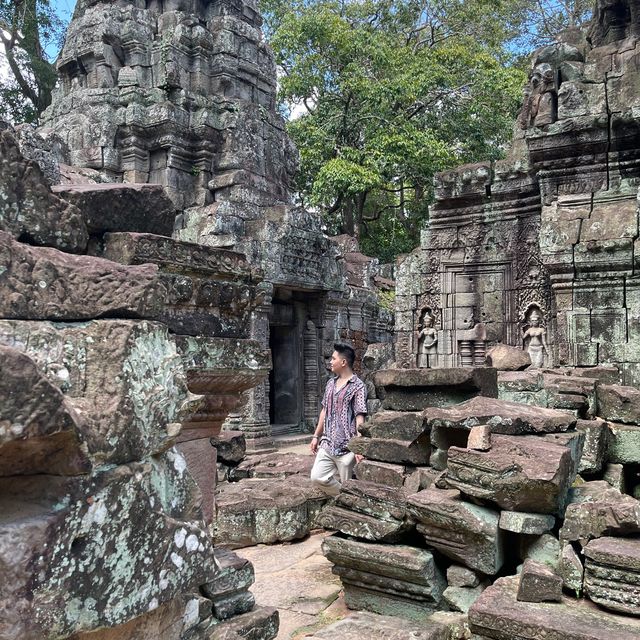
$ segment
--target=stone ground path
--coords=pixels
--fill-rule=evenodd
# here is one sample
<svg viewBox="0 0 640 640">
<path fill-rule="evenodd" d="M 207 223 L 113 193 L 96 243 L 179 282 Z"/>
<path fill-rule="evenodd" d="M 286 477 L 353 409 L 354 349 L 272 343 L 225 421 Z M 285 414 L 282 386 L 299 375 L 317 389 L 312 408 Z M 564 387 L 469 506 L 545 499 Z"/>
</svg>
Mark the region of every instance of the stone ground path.
<svg viewBox="0 0 640 640">
<path fill-rule="evenodd" d="M 321 549 L 322 540 L 328 533 L 324 531 L 317 531 L 301 541 L 271 545 L 260 545 L 236 550 L 237 554 L 251 561 L 255 567 L 256 581 L 251 590 L 255 594 L 257 605 L 276 607 L 280 613 L 280 629 L 276 640 L 300 640 L 348 615 L 350 611 L 346 608 L 341 592 L 341 584 L 339 578 L 331 573 L 332 564 L 323 556 Z"/>
</svg>

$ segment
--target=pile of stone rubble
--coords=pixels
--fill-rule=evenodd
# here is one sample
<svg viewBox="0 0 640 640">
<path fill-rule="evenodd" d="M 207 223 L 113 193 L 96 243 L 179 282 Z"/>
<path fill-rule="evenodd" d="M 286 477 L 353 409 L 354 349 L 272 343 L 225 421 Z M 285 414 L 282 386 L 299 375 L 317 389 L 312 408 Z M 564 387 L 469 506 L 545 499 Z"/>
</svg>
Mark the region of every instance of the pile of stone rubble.
<svg viewBox="0 0 640 640">
<path fill-rule="evenodd" d="M 640 458 L 640 391 L 610 383 L 612 370 L 574 370 L 496 374 L 496 369 L 382 370 L 374 377 L 382 408 L 349 447 L 366 457 L 356 466 L 356 479 L 346 483 L 337 499 L 321 512 L 320 523 L 337 532 L 324 541 L 324 551 L 344 585 L 346 603 L 350 608 L 404 618 L 421 627 L 419 638 L 448 638 L 454 632 L 438 611 L 449 610 L 468 615 L 462 627 L 456 618 L 457 636 L 506 640 L 544 638 L 575 640 L 640 637 L 640 561 L 640 502 L 632 495 L 640 490 L 636 471 Z M 317 638 L 348 637 L 347 622 L 320 633 Z M 374 616 L 368 622 L 384 626 L 389 622 Z"/>
</svg>

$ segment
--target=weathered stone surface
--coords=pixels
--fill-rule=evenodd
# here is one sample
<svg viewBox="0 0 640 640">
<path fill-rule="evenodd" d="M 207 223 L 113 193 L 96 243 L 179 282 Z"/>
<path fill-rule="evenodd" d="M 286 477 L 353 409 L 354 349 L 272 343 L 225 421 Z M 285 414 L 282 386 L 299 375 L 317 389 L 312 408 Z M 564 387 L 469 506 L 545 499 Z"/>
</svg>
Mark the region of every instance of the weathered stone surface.
<svg viewBox="0 0 640 640">
<path fill-rule="evenodd" d="M 471 428 L 467 442 L 467 448 L 482 451 L 488 451 L 491 447 L 491 429 L 489 425 L 478 425 Z"/>
<path fill-rule="evenodd" d="M 559 559 L 561 551 L 561 545 L 556 536 L 546 533 L 536 537 L 532 536 L 520 536 L 520 557 L 525 561 L 529 559 L 546 565 L 556 572 L 559 564 Z"/>
<path fill-rule="evenodd" d="M 257 454 L 249 456 L 232 469 L 230 471 L 230 480 L 235 481 L 247 478 L 283 478 L 300 475 L 308 479 L 314 460 L 313 456 L 288 452 L 284 453 Z"/>
<path fill-rule="evenodd" d="M 220 620 L 226 620 L 234 616 L 249 612 L 255 606 L 255 597 L 247 591 L 255 579 L 253 567 L 250 562 L 225 549 L 214 549 L 216 572 L 215 580 L 201 585 L 200 590 L 212 603 L 213 615 Z"/>
<path fill-rule="evenodd" d="M 640 390 L 635 388 L 616 385 L 599 385 L 597 392 L 598 416 L 608 421 L 617 422 L 628 424 L 640 425 Z"/>
<path fill-rule="evenodd" d="M 369 422 L 365 423 L 359 432 L 364 436 L 376 438 L 414 441 L 424 434 L 428 429 L 420 412 L 398 411 L 385 411 L 384 410 L 376 413 Z"/>
<path fill-rule="evenodd" d="M 376 517 L 361 513 L 355 512 L 350 509 L 328 504 L 317 517 L 316 524 L 330 530 L 337 531 L 350 536 L 374 542 L 382 542 L 393 543 L 401 541 L 411 526 L 409 522 L 393 519 L 381 520 Z"/>
<path fill-rule="evenodd" d="M 427 408 L 423 413 L 426 423 L 432 430 L 438 428 L 453 428 L 470 430 L 474 426 L 486 424 L 490 427 L 492 433 L 511 435 L 533 433 L 546 433 L 566 431 L 574 427 L 576 422 L 575 418 L 567 412 L 524 405 L 524 404 L 483 397 L 477 397 L 452 407 L 442 408 Z"/>
<path fill-rule="evenodd" d="M 75 475 L 89 472 L 91 465 L 80 436 L 82 432 L 81 417 L 69 403 L 61 391 L 40 372 L 32 359 L 17 349 L 0 346 L 0 396 L 3 400 L 0 404 L 0 476 L 46 473 L 57 475 Z"/>
<path fill-rule="evenodd" d="M 328 529 L 336 530 L 348 535 L 371 541 L 393 542 L 402 538 L 403 534 L 411 528 L 411 524 L 406 520 L 406 505 L 404 491 L 374 483 L 358 480 L 351 480 L 344 483 L 340 493 L 332 504 L 324 508 L 318 518 L 318 524 Z"/>
<path fill-rule="evenodd" d="M 351 614 L 347 617 L 309 636 L 307 640 L 361 640 L 365 637 L 369 640 L 445 640 L 449 637 L 446 626 L 434 622 L 424 623 L 410 623 L 400 618 L 359 611 Z"/>
<path fill-rule="evenodd" d="M 526 369 L 531 363 L 531 358 L 529 354 L 521 349 L 503 344 L 498 344 L 487 351 L 486 358 L 486 362 L 489 367 L 493 367 L 499 371 L 518 371 Z"/>
<path fill-rule="evenodd" d="M 458 587 L 477 587 L 480 581 L 478 576 L 475 572 L 468 568 L 463 566 L 452 564 L 447 570 L 447 581 L 449 586 Z"/>
<path fill-rule="evenodd" d="M 469 611 L 469 619 L 471 632 L 497 640 L 535 640 L 541 637 L 557 640 L 634 640 L 640 633 L 640 620 L 606 613 L 587 600 L 577 600 L 563 597 L 560 603 L 540 603 L 518 602 L 517 597 L 519 578 L 515 577 L 500 578 L 490 587 L 486 589 Z"/>
<path fill-rule="evenodd" d="M 122 463 L 141 459 L 146 455 L 166 449 L 177 435 L 181 409 L 187 398 L 186 380 L 180 356 L 165 327 L 156 323 L 119 320 L 99 320 L 80 324 L 58 324 L 46 322 L 0 321 L 0 343 L 15 347 L 30 356 L 43 374 L 67 396 L 67 403 L 81 415 L 82 438 L 94 463 Z"/>
<path fill-rule="evenodd" d="M 563 526 L 560 531 L 560 538 L 568 541 L 582 541 L 584 545 L 588 540 L 606 535 L 628 535 L 640 533 L 640 502 L 631 496 L 622 494 L 604 481 L 587 482 L 572 489 L 570 496 L 570 503 L 567 507 Z"/>
<path fill-rule="evenodd" d="M 609 442 L 609 432 L 606 422 L 600 419 L 593 420 L 578 420 L 576 424 L 576 429 L 585 434 L 585 438 L 583 451 L 578 469 L 578 473 L 597 473 L 602 469 L 607 453 Z"/>
<path fill-rule="evenodd" d="M 553 515 L 511 511 L 502 511 L 500 517 L 499 525 L 501 529 L 518 533 L 530 535 L 540 535 L 552 529 L 555 524 L 555 519 Z"/>
<path fill-rule="evenodd" d="M 512 511 L 529 511 L 545 514 L 561 514 L 565 506 L 569 489 L 576 473 L 569 448 L 535 436 L 520 437 L 499 435 L 492 435 L 492 449 L 486 452 L 454 447 L 449 448 L 447 482 L 470 496 L 493 501 L 502 508 Z"/>
<path fill-rule="evenodd" d="M 405 481 L 405 473 L 406 467 L 402 465 L 381 462 L 370 460 L 361 460 L 355 467 L 354 471 L 356 479 L 371 482 L 375 482 L 390 487 L 402 487 Z"/>
<path fill-rule="evenodd" d="M 151 233 L 168 236 L 172 235 L 176 213 L 175 207 L 160 184 L 124 184 L 108 183 L 106 184 L 62 185 L 52 187 L 53 192 L 65 201 L 75 205 L 80 211 L 85 224 L 90 234 L 101 235 L 106 232 L 128 232 Z"/>
<path fill-rule="evenodd" d="M 251 611 L 220 623 L 211 626 L 209 635 L 205 637 L 209 640 L 272 640 L 277 636 L 279 627 L 279 615 L 276 609 L 269 607 L 256 607 Z"/>
<path fill-rule="evenodd" d="M 636 464 L 640 463 L 640 426 L 636 425 L 624 425 L 609 422 L 608 427 L 609 433 L 608 437 L 607 460 L 612 463 L 629 464 Z"/>
<path fill-rule="evenodd" d="M 462 500 L 457 490 L 428 489 L 407 497 L 407 506 L 409 513 L 416 519 L 418 531 L 424 536 L 427 543 L 448 557 L 462 562 L 469 567 L 490 575 L 497 573 L 503 564 L 504 553 L 502 532 L 499 528 L 499 513 L 488 508 L 468 503 Z"/>
<path fill-rule="evenodd" d="M 360 437 L 353 438 L 349 443 L 349 449 L 355 453 L 362 455 L 366 458 L 379 461 L 399 464 L 422 465 L 428 465 L 430 454 L 429 438 L 427 434 L 413 441 Z"/>
<path fill-rule="evenodd" d="M 607 609 L 637 616 L 640 616 L 640 540 L 636 538 L 631 539 L 608 537 L 603 537 L 589 542 L 583 550 L 586 557 L 584 577 L 584 587 L 586 595 L 593 601 Z"/>
<path fill-rule="evenodd" d="M 560 602 L 562 598 L 562 578 L 551 570 L 547 565 L 527 558 L 520 574 L 520 581 L 517 594 L 517 600 L 527 602 Z"/>
<path fill-rule="evenodd" d="M 580 559 L 570 543 L 564 540 L 560 542 L 560 556 L 558 562 L 558 574 L 562 578 L 564 588 L 573 592 L 576 597 L 580 597 L 583 590 L 583 580 L 584 568 Z"/>
<path fill-rule="evenodd" d="M 291 478 L 279 479 L 251 479 L 220 485 L 217 490 L 215 519 L 212 528 L 213 539 L 216 544 L 233 548 L 257 544 L 292 540 L 303 537 L 316 525 L 317 517 L 328 496 L 314 488 L 308 478 L 295 476 Z"/>
<path fill-rule="evenodd" d="M 379 371 L 374 374 L 374 381 L 378 395 L 383 401 L 383 408 L 401 411 L 419 411 L 430 406 L 449 406 L 480 395 L 496 398 L 498 394 L 497 389 L 497 374 L 495 369 L 487 368 L 450 368 L 446 369 L 414 369 L 410 370 L 392 369 Z"/>
<path fill-rule="evenodd" d="M 39 166 L 33 161 L 24 158 L 12 133 L 4 129 L 0 135 L 0 191 L 3 195 L 3 203 L 0 209 L 0 230 L 7 232 L 17 239 L 26 240 L 33 244 L 56 247 L 61 250 L 77 253 L 81 252 L 87 247 L 89 235 L 79 210 L 73 205 L 65 202 L 52 192 Z"/>
<path fill-rule="evenodd" d="M 175 484 L 168 492 L 163 484 L 167 476 L 159 463 L 137 463 L 109 469 L 93 477 L 69 480 L 55 479 L 51 476 L 36 476 L 29 481 L 12 478 L 1 480 L 0 564 L 5 579 L 0 590 L 0 609 L 4 611 L 2 637 L 12 638 L 61 637 L 103 626 L 115 626 L 144 613 L 199 584 L 214 579 L 213 551 L 208 533 L 185 520 L 195 520 L 197 516 L 189 505 L 196 487 L 173 453 L 167 452 L 163 460 L 179 469 L 171 481 Z M 42 567 L 36 574 L 32 574 L 32 566 Z M 61 503 L 58 496 L 67 494 Z"/>
<path fill-rule="evenodd" d="M 621 493 L 626 493 L 626 482 L 624 465 L 620 464 L 606 464 L 603 470 L 602 479 L 612 487 Z"/>
<path fill-rule="evenodd" d="M 336 565 L 350 568 L 399 581 L 403 581 L 431 588 L 432 599 L 437 601 L 445 587 L 445 581 L 436 564 L 430 551 L 410 546 L 378 544 L 354 540 L 336 535 L 326 537 L 321 548 L 326 557 Z"/>
<path fill-rule="evenodd" d="M 424 489 L 431 488 L 440 479 L 441 475 L 436 469 L 429 467 L 417 467 L 412 471 L 408 472 L 403 485 L 405 492 L 407 495 L 419 492 Z"/>
<path fill-rule="evenodd" d="M 474 587 L 462 587 L 450 586 L 443 592 L 443 599 L 452 610 L 467 613 L 473 604 L 485 589 L 485 585 L 478 585 Z"/>
<path fill-rule="evenodd" d="M 15 241 L 10 234 L 0 231 L 0 316 L 7 319 L 40 320 L 82 320 L 103 317 L 152 317 L 160 311 L 165 291 L 160 281 L 157 266 L 148 264 L 139 266 L 124 267 L 116 263 L 99 258 L 73 255 L 49 248 L 29 246 Z"/>
<path fill-rule="evenodd" d="M 246 441 L 244 433 L 235 431 L 224 431 L 211 439 L 211 444 L 216 448 L 218 461 L 228 464 L 235 464 L 240 462 L 244 458 L 246 451 Z"/>
</svg>

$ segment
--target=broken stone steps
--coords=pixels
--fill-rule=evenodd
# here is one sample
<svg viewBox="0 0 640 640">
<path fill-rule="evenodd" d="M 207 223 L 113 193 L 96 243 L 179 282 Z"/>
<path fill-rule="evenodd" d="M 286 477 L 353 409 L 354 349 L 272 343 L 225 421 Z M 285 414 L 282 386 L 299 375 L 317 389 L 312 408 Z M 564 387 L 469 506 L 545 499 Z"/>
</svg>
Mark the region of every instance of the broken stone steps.
<svg viewBox="0 0 640 640">
<path fill-rule="evenodd" d="M 554 638 L 565 640 L 637 640 L 640 636 L 640 619 L 607 613 L 588 600 L 563 597 L 559 603 L 534 603 L 517 601 L 517 594 L 520 579 L 517 575 L 498 579 L 484 591 L 469 611 L 469 623 L 471 631 L 480 638 L 490 638 L 496 640 L 537 640 L 541 638 Z"/>
</svg>

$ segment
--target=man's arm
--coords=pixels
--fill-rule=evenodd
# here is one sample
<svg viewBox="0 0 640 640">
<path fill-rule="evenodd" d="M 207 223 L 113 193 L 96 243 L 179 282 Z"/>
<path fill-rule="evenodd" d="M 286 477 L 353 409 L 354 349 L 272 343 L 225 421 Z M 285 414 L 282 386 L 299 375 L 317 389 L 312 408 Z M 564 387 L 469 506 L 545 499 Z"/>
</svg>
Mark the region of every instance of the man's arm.
<svg viewBox="0 0 640 640">
<path fill-rule="evenodd" d="M 325 415 L 325 411 L 324 406 L 320 413 L 317 425 L 312 438 L 310 446 L 311 451 L 314 455 L 317 453 L 319 440 L 323 433 L 324 429 Z"/>
</svg>

